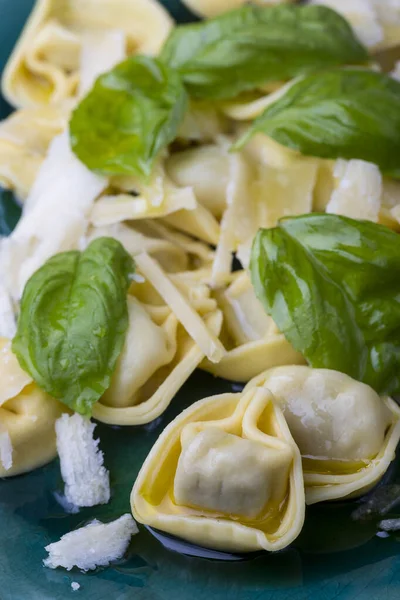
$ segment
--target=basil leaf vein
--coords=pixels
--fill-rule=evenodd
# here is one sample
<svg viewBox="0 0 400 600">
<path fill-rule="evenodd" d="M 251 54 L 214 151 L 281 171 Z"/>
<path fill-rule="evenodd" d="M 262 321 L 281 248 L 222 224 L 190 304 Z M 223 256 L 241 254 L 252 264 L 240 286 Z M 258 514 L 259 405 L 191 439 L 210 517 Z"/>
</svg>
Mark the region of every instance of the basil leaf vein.
<svg viewBox="0 0 400 600">
<path fill-rule="evenodd" d="M 242 147 L 256 132 L 262 132 L 281 144 L 296 150 L 305 155 L 327 158 L 361 159 L 376 164 L 386 173 L 395 173 L 400 166 L 400 83 L 385 74 L 364 69 L 338 69 L 310 75 L 296 82 L 254 122 L 248 133 L 235 145 L 236 149 Z"/>
<path fill-rule="evenodd" d="M 194 24 L 178 26 L 173 30 L 162 51 L 160 58 L 171 67 L 178 70 L 191 95 L 198 98 L 229 98 L 268 82 L 285 80 L 320 69 L 347 64 L 360 64 L 368 59 L 367 51 L 356 38 L 350 26 L 344 18 L 328 7 L 320 6 L 303 6 L 285 5 L 261 7 L 247 5 L 213 19 Z"/>
<path fill-rule="evenodd" d="M 154 161 L 160 151 L 175 139 L 187 107 L 187 95 L 178 73 L 156 59 L 143 56 L 137 56 L 126 60 L 107 73 L 98 78 L 92 90 L 80 103 L 73 113 L 70 123 L 71 146 L 75 154 L 89 169 L 105 175 L 125 174 L 146 177 L 150 175 Z"/>
<path fill-rule="evenodd" d="M 28 281 L 23 293 L 17 331 L 12 347 L 23 369 L 29 373 L 39 386 L 77 412 L 87 415 L 91 413 L 91 408 L 109 386 L 119 355 L 123 347 L 128 326 L 127 292 L 134 267 L 133 260 L 120 243 L 112 238 L 98 238 L 91 243 L 84 252 L 72 251 L 57 254 L 46 262 Z"/>
<path fill-rule="evenodd" d="M 285 336 L 313 367 L 338 370 L 370 385 L 379 393 L 400 393 L 400 236 L 384 226 L 333 215 L 310 214 L 281 220 L 276 228 L 260 230 L 254 241 L 251 260 L 251 277 L 257 296 Z"/>
</svg>

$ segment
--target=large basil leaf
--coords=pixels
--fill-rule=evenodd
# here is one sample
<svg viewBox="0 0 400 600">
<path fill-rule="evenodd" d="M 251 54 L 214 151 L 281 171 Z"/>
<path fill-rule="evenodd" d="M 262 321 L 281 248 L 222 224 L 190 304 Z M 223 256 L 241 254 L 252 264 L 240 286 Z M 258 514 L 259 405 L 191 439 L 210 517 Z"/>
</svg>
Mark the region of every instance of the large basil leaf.
<svg viewBox="0 0 400 600">
<path fill-rule="evenodd" d="M 0 188 L 0 236 L 8 236 L 14 229 L 22 213 L 22 208 L 16 201 L 12 191 Z"/>
<path fill-rule="evenodd" d="M 305 155 L 334 159 L 339 158 L 352 159 L 356 158 L 377 164 L 384 172 L 395 172 L 400 166 L 400 83 L 385 74 L 364 69 L 350 68 L 352 69 L 337 69 L 307 76 L 291 86 L 285 94 L 269 107 L 254 123 L 247 134 L 235 146 L 239 149 L 255 132 L 262 132 L 284 145 L 299 151 Z"/>
<path fill-rule="evenodd" d="M 161 53 L 161 59 L 180 73 L 191 95 L 200 98 L 228 98 L 271 81 L 285 80 L 323 68 L 347 64 L 357 64 L 367 61 L 367 52 L 355 37 L 351 28 L 341 16 L 327 7 L 317 6 L 278 5 L 266 7 L 246 6 L 201 23 L 179 26 L 173 30 Z"/>
<path fill-rule="evenodd" d="M 384 226 L 333 215 L 311 214 L 294 218 L 284 218 L 276 228 L 260 230 L 254 242 L 251 260 L 251 275 L 256 294 L 285 336 L 305 357 L 311 366 L 338 370 L 370 385 L 380 393 L 400 393 L 400 236 Z"/>
<path fill-rule="evenodd" d="M 17 332 L 12 347 L 23 369 L 28 372 L 41 388 L 81 414 L 90 414 L 92 406 L 109 386 L 111 377 L 124 344 L 128 321 L 128 315 L 126 295 L 129 284 L 129 276 L 134 270 L 133 260 L 117 240 L 110 238 L 98 238 L 90 244 L 84 252 L 72 251 L 58 254 L 51 258 L 27 282 L 23 294 Z"/>
<path fill-rule="evenodd" d="M 169 143 L 174 140 L 185 113 L 187 104 L 187 95 L 178 73 L 155 59 L 139 56 L 128 59 L 109 72 L 98 78 L 93 88 L 73 112 L 70 124 L 70 132 L 72 149 L 79 159 L 90 169 L 105 175 L 124 174 L 146 176 L 150 174 L 154 160 L 159 152 Z"/>
</svg>

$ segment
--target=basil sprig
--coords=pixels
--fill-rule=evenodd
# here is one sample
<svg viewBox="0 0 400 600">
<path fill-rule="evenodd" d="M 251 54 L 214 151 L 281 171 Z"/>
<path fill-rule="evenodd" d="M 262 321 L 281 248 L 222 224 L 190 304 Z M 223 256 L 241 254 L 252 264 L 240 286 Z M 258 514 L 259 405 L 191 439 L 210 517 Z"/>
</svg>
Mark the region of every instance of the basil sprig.
<svg viewBox="0 0 400 600">
<path fill-rule="evenodd" d="M 347 64 L 361 64 L 369 58 L 367 52 L 355 36 L 347 21 L 334 11 L 324 6 L 306 6 L 282 5 L 263 7 L 247 5 L 207 21 L 175 27 L 161 52 L 161 59 L 172 68 L 178 70 L 190 94 L 195 97 L 208 99 L 229 98 L 268 82 L 285 80 L 317 70 Z"/>
<path fill-rule="evenodd" d="M 360 159 L 377 164 L 384 172 L 395 175 L 400 166 L 400 83 L 383 73 L 357 68 L 338 69 L 310 75 L 295 83 L 255 121 L 247 134 L 234 147 L 240 149 L 256 132 L 262 132 L 281 144 L 296 150 L 306 155 L 332 159 L 340 158 L 349 159 Z"/>
<path fill-rule="evenodd" d="M 276 228 L 260 230 L 254 241 L 251 260 L 251 275 L 256 294 L 278 326 L 297 351 L 302 353 L 311 366 L 338 370 L 370 385 L 379 393 L 400 393 L 400 236 L 384 226 L 333 215 L 310 214 L 294 218 L 284 218 Z"/>
<path fill-rule="evenodd" d="M 24 370 L 28 372 L 40 387 L 79 413 L 89 416 L 93 404 L 98 400 L 109 386 L 117 360 L 123 347 L 128 326 L 127 292 L 134 267 L 133 260 L 120 243 L 113 238 L 98 238 L 90 244 L 84 252 L 73 251 L 57 254 L 46 262 L 27 282 L 23 294 L 17 332 L 12 344 L 12 348 Z"/>
<path fill-rule="evenodd" d="M 187 95 L 179 74 L 158 60 L 142 56 L 128 59 L 97 79 L 93 88 L 74 111 L 70 123 L 71 146 L 78 158 L 90 169 L 105 175 L 127 174 L 146 177 L 150 174 L 154 160 L 159 152 L 175 139 L 179 127 L 184 117 L 187 105 Z"/>
</svg>

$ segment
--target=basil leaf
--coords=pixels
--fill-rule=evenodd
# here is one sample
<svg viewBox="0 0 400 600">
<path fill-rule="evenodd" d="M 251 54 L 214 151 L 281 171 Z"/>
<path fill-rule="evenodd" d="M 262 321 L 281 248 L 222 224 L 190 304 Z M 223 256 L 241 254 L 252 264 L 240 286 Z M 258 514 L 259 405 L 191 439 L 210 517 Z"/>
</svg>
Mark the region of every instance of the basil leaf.
<svg viewBox="0 0 400 600">
<path fill-rule="evenodd" d="M 395 172 L 400 166 L 400 83 L 383 73 L 353 68 L 351 69 L 337 69 L 308 76 L 292 85 L 285 94 L 268 108 L 254 123 L 247 134 L 235 145 L 236 149 L 244 145 L 255 132 L 262 132 L 284 145 L 299 151 L 303 154 L 325 158 L 360 159 L 377 164 L 384 172 Z"/>
<path fill-rule="evenodd" d="M 0 188 L 0 236 L 8 236 L 14 229 L 22 213 L 22 208 L 16 201 L 13 192 Z"/>
<path fill-rule="evenodd" d="M 379 393 L 391 394 L 400 391 L 400 236 L 384 226 L 365 221 L 359 221 L 335 215 L 321 215 L 317 213 L 281 220 L 276 228 L 260 230 L 254 242 L 251 260 L 251 275 L 256 294 L 283 333 L 296 349 L 302 353 L 311 366 L 338 370 L 370 385 Z"/>
<path fill-rule="evenodd" d="M 155 59 L 149 57 L 139 56 L 130 58 L 98 78 L 93 88 L 74 111 L 70 123 L 71 146 L 78 158 L 90 169 L 105 175 L 128 174 L 148 177 L 151 172 L 153 162 L 159 152 L 175 138 L 187 108 L 187 95 L 180 78 L 178 74 Z"/>
<path fill-rule="evenodd" d="M 279 81 L 308 73 L 320 68 L 327 68 L 340 65 L 363 63 L 369 58 L 367 52 L 357 39 L 348 23 L 338 14 L 327 7 L 283 5 L 260 7 L 247 5 L 218 17 L 196 24 L 178 26 L 172 32 L 161 53 L 161 59 L 171 67 L 179 71 L 191 95 L 200 98 L 228 98 L 271 81 Z"/>
<path fill-rule="evenodd" d="M 91 408 L 109 386 L 116 363 L 124 344 L 128 321 L 128 313 L 126 296 L 130 281 L 129 276 L 134 270 L 133 260 L 117 240 L 110 238 L 98 238 L 92 242 L 84 252 L 72 251 L 56 254 L 28 280 L 23 293 L 17 331 L 12 347 L 23 369 L 29 373 L 39 386 L 77 412 L 87 415 L 91 413 Z"/>
</svg>

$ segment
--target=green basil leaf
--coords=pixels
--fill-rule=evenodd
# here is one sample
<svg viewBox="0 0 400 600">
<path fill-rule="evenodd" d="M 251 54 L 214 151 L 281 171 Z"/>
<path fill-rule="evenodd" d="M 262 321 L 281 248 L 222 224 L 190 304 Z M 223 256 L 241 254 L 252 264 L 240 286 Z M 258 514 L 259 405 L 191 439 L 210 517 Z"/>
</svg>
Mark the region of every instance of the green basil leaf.
<svg viewBox="0 0 400 600">
<path fill-rule="evenodd" d="M 16 202 L 15 197 L 12 191 L 0 188 L 0 236 L 8 236 L 14 229 L 22 213 L 22 207 Z"/>
<path fill-rule="evenodd" d="M 160 151 L 174 140 L 185 113 L 187 105 L 187 95 L 180 78 L 179 74 L 157 60 L 149 57 L 139 56 L 130 58 L 98 78 L 92 90 L 80 103 L 73 113 L 70 123 L 71 146 L 75 154 L 89 169 L 105 175 L 128 174 L 147 177 L 151 172 L 154 160 Z"/>
<path fill-rule="evenodd" d="M 39 386 L 77 412 L 87 415 L 91 413 L 91 408 L 109 386 L 116 363 L 124 344 L 128 324 L 127 291 L 130 281 L 129 276 L 134 270 L 133 260 L 120 243 L 113 238 L 98 238 L 92 242 L 84 252 L 72 251 L 56 254 L 28 280 L 23 293 L 17 331 L 12 347 L 23 369 L 29 373 Z"/>
<path fill-rule="evenodd" d="M 337 69 L 308 76 L 294 84 L 254 122 L 248 133 L 235 145 L 236 149 L 244 145 L 254 133 L 263 132 L 281 144 L 297 150 L 306 155 L 328 158 L 360 159 L 377 164 L 384 172 L 395 172 L 400 166 L 400 83 L 385 74 L 363 69 L 353 68 L 349 69 Z"/>
<path fill-rule="evenodd" d="M 276 228 L 260 230 L 254 241 L 251 260 L 251 275 L 256 294 L 283 333 L 296 349 L 302 353 L 312 367 L 338 370 L 370 385 L 379 393 L 399 393 L 400 386 L 400 236 L 385 226 L 333 215 L 315 214 L 282 219 Z"/>
<path fill-rule="evenodd" d="M 268 7 L 246 6 L 201 23 L 178 26 L 172 32 L 161 53 L 161 59 L 171 67 L 179 71 L 191 95 L 200 98 L 229 98 L 268 82 L 288 79 L 320 69 L 347 64 L 357 64 L 365 62 L 368 58 L 367 52 L 357 39 L 348 23 L 338 14 L 329 8 L 321 6 L 282 5 Z"/>
</svg>

